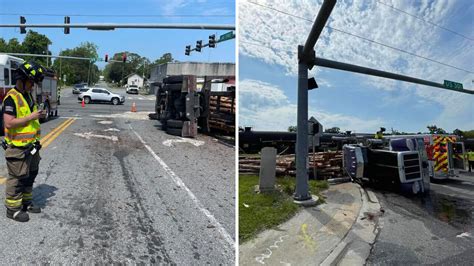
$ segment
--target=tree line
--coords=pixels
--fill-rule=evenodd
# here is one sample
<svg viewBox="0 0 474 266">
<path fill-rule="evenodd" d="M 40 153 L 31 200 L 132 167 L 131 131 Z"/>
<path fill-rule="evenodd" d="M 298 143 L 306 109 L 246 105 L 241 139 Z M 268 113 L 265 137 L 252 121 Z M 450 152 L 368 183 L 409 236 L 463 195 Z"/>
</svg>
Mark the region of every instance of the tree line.
<svg viewBox="0 0 474 266">
<path fill-rule="evenodd" d="M 156 60 L 152 62 L 151 60 L 136 53 L 126 51 L 122 51 L 114 54 L 110 59 L 122 61 L 122 54 L 127 53 L 127 63 L 108 63 L 104 70 L 100 70 L 94 61 L 70 59 L 54 59 L 43 57 L 20 56 L 27 61 L 33 60 L 42 65 L 52 68 L 60 78 L 60 84 L 69 85 L 85 82 L 92 84 L 96 83 L 99 79 L 99 75 L 104 75 L 106 81 L 121 85 L 126 83 L 125 77 L 131 74 L 135 73 L 148 79 L 152 68 L 157 65 L 169 62 L 176 62 L 171 53 L 166 53 Z M 48 48 L 53 42 L 45 35 L 29 30 L 21 43 L 16 37 L 7 41 L 0 37 L 0 52 L 5 53 L 20 53 L 52 55 Z M 62 50 L 58 55 L 65 56 L 82 57 L 94 59 L 99 58 L 97 45 L 90 42 L 85 42 L 73 48 Z"/>
</svg>

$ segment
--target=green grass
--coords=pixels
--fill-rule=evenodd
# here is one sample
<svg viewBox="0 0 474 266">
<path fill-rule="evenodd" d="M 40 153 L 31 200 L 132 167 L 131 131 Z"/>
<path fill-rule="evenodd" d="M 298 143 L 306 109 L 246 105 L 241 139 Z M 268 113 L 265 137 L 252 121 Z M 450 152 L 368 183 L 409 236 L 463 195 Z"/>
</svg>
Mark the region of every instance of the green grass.
<svg viewBox="0 0 474 266">
<path fill-rule="evenodd" d="M 258 176 L 252 175 L 241 175 L 239 178 L 239 238 L 242 243 L 252 238 L 261 231 L 277 226 L 295 215 L 299 208 L 293 201 L 292 195 L 295 189 L 295 178 L 291 177 L 277 178 L 277 184 L 278 190 L 270 193 L 255 193 L 255 187 L 259 180 Z M 319 192 L 329 187 L 328 183 L 324 181 L 309 180 L 311 193 L 319 196 Z M 249 206 L 245 208 L 244 204 Z"/>
</svg>

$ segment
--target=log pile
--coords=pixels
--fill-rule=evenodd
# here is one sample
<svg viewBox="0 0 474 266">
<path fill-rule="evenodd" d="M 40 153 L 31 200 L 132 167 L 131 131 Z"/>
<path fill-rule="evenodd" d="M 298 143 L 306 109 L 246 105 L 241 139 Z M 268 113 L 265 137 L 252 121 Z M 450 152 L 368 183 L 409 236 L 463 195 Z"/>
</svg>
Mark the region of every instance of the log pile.
<svg viewBox="0 0 474 266">
<path fill-rule="evenodd" d="M 209 127 L 213 130 L 217 130 L 228 134 L 233 136 L 235 131 L 235 97 L 218 96 L 214 96 L 210 95 L 210 103 L 209 110 L 210 108 L 209 123 Z"/>
<path fill-rule="evenodd" d="M 343 156 L 341 151 L 330 152 L 316 152 L 313 157 L 313 153 L 309 153 L 309 167 L 310 165 L 309 173 L 312 177 L 313 169 L 316 165 L 316 174 L 318 179 L 325 179 L 344 176 L 342 162 Z M 294 153 L 289 155 L 277 155 L 276 170 L 277 175 L 283 175 L 296 176 L 296 170 L 295 157 Z M 249 156 L 241 155 L 239 158 L 239 174 L 259 174 L 260 168 L 260 158 L 251 157 Z"/>
</svg>

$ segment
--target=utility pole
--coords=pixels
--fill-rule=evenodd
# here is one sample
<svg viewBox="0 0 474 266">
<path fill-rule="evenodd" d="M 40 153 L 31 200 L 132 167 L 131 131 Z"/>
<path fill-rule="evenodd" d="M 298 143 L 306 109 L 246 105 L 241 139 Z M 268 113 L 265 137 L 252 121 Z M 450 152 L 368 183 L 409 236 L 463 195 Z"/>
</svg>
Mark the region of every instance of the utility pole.
<svg viewBox="0 0 474 266">
<path fill-rule="evenodd" d="M 90 73 L 91 69 L 92 61 L 89 61 L 88 77 L 88 82 L 87 80 L 88 86 L 90 86 L 90 82 L 89 84 L 90 78 Z"/>
</svg>

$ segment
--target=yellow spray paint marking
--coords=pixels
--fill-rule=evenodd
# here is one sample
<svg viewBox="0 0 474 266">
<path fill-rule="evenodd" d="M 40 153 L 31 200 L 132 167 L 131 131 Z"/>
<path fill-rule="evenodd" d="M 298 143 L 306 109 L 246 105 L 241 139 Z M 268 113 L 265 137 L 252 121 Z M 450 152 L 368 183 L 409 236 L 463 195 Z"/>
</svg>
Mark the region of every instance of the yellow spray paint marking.
<svg viewBox="0 0 474 266">
<path fill-rule="evenodd" d="M 300 233 L 301 233 L 300 237 L 304 242 L 304 246 L 311 249 L 311 250 L 315 250 L 317 247 L 316 248 L 316 243 L 313 239 L 308 233 L 307 231 L 308 229 L 308 225 L 305 223 L 301 225 L 301 228 Z"/>
<path fill-rule="evenodd" d="M 5 183 L 7 179 L 7 178 L 0 176 L 0 185 Z"/>
</svg>

